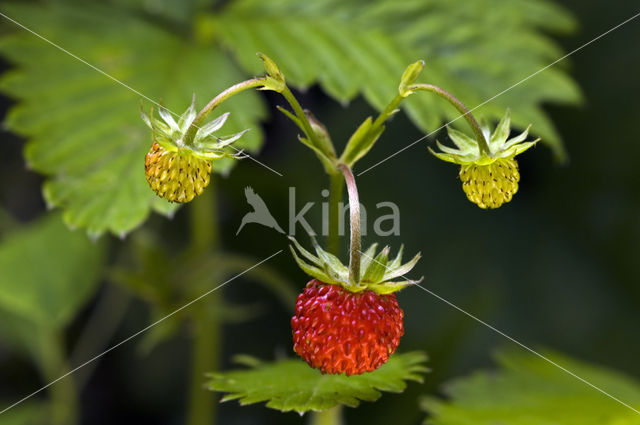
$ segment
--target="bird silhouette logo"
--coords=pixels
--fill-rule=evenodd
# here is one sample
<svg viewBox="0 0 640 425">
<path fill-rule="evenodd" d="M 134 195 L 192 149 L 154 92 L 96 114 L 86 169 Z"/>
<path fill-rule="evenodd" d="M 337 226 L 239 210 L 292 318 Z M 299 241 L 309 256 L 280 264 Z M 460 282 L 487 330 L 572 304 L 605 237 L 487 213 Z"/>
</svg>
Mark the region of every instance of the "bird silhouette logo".
<svg viewBox="0 0 640 425">
<path fill-rule="evenodd" d="M 245 225 L 251 223 L 256 223 L 276 230 L 281 233 L 285 233 L 283 229 L 278 224 L 270 212 L 262 198 L 257 194 L 255 192 L 252 187 L 247 186 L 244 192 L 248 203 L 253 207 L 253 211 L 248 213 L 243 217 L 240 225 L 236 233 L 237 236 Z"/>
</svg>

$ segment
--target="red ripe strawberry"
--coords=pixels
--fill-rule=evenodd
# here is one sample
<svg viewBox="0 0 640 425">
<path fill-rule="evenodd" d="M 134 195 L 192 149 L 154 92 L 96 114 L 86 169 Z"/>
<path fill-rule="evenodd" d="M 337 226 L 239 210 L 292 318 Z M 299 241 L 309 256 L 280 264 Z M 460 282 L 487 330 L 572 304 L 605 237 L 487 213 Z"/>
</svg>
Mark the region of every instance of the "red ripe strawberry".
<svg viewBox="0 0 640 425">
<path fill-rule="evenodd" d="M 297 299 L 295 315 L 291 320 L 295 352 L 303 358 L 310 366 L 318 369 L 323 373 L 337 374 L 345 372 L 347 376 L 373 371 L 384 364 L 395 351 L 404 332 L 403 321 L 403 313 L 398 304 L 395 294 L 380 295 L 370 290 L 354 293 L 347 290 L 338 285 L 327 284 L 312 279 Z"/>
<path fill-rule="evenodd" d="M 314 278 L 297 298 L 295 314 L 291 321 L 293 335 L 294 351 L 312 367 L 319 369 L 322 373 L 354 375 L 374 371 L 387 361 L 396 350 L 404 332 L 403 321 L 404 314 L 398 304 L 395 292 L 418 281 L 397 279 L 410 271 L 421 257 L 418 253 L 409 263 L 402 264 L 402 248 L 394 260 L 388 258 L 390 248 L 386 247 L 376 256 L 376 243 L 363 253 L 361 265 L 363 272 L 356 282 L 351 279 L 348 268 L 342 264 L 338 258 L 320 248 L 314 240 L 316 255 L 312 254 L 291 238 L 297 251 L 291 248 L 294 257 L 301 269 Z"/>
</svg>

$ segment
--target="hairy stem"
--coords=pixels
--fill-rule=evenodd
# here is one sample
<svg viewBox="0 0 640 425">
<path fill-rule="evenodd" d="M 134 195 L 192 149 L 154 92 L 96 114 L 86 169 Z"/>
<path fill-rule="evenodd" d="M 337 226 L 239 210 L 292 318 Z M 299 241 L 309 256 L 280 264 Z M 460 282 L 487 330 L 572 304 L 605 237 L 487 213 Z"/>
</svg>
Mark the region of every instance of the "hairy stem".
<svg viewBox="0 0 640 425">
<path fill-rule="evenodd" d="M 417 84 L 410 87 L 411 90 L 420 90 L 430 92 L 435 94 L 446 100 L 451 104 L 459 111 L 470 126 L 478 142 L 479 149 L 481 154 L 483 153 L 491 157 L 491 152 L 483 133 L 478 123 L 470 111 L 462 102 L 449 92 L 437 86 L 429 84 Z"/>
<path fill-rule="evenodd" d="M 343 180 L 343 176 L 339 173 L 330 174 L 329 216 L 329 230 L 327 242 L 327 248 L 329 252 L 339 257 L 340 246 L 339 227 L 340 204 L 342 200 L 344 183 Z"/>
<path fill-rule="evenodd" d="M 265 83 L 265 77 L 255 78 L 241 82 L 223 91 L 210 101 L 198 114 L 185 133 L 183 140 L 184 144 L 188 146 L 192 144 L 198 130 L 210 113 L 223 102 L 229 98 L 245 90 L 261 86 Z"/>
<path fill-rule="evenodd" d="M 350 262 L 349 266 L 350 276 L 350 280 L 355 283 L 359 281 L 360 273 L 361 240 L 360 217 L 360 206 L 355 178 L 350 168 L 344 164 L 340 164 L 338 167 L 343 174 L 347 186 L 347 190 L 349 198 L 350 222 Z"/>
<path fill-rule="evenodd" d="M 222 324 L 220 319 L 217 315 L 208 314 L 207 305 L 215 304 L 220 298 L 220 291 L 215 291 L 209 295 L 207 302 L 194 305 L 191 314 L 193 334 L 192 358 L 189 406 L 187 425 L 212 425 L 216 423 L 217 406 L 215 393 L 204 390 L 203 386 L 205 373 L 218 369 L 220 358 Z M 216 181 L 212 181 L 209 187 L 190 206 L 191 246 L 191 256 L 200 256 L 211 255 L 213 251 L 219 249 L 219 234 L 215 186 Z"/>
</svg>

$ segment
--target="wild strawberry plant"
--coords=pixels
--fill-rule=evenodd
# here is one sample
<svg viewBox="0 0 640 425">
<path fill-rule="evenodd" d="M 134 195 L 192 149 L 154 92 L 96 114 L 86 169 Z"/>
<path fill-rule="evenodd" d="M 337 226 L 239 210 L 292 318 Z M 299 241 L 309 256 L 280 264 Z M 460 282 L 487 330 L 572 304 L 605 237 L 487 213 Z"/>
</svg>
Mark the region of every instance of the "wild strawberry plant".
<svg viewBox="0 0 640 425">
<path fill-rule="evenodd" d="M 115 264 L 106 270 L 105 237 L 91 249 L 75 234 L 61 231 L 57 215 L 2 243 L 0 267 L 16 270 L 17 258 L 57 259 L 39 250 L 74 252 L 75 260 L 58 276 L 41 275 L 35 268 L 1 281 L 0 304 L 8 310 L 6 323 L 26 322 L 25 329 L 36 328 L 56 356 L 46 361 L 33 354 L 47 379 L 55 379 L 56 370 L 66 367 L 60 333 L 95 288 L 98 270 L 150 304 L 153 316 L 160 319 L 211 288 L 211 283 L 252 268 L 255 259 L 219 249 L 214 189 L 223 182 L 214 174 L 228 175 L 239 159 L 256 156 L 264 140 L 259 124 L 266 116 L 265 102 L 253 89 L 274 91 L 290 105 L 278 108 L 300 130 L 300 141 L 311 149 L 326 171 L 330 184 L 330 232 L 325 248 L 313 240 L 314 254 L 295 239 L 291 241 L 292 258 L 311 279 L 304 290 L 269 267 L 247 273 L 274 292 L 292 312 L 292 350 L 301 357 L 264 362 L 248 356 L 238 358 L 248 369 L 220 372 L 218 361 L 221 323 L 250 317 L 252 308 L 229 305 L 215 292 L 206 307 L 195 305 L 172 320 L 155 323 L 142 344 L 147 351 L 178 332 L 181 324 L 190 323 L 194 338 L 188 422 L 193 425 L 211 423 L 215 406 L 210 394 L 202 389 L 204 371 L 212 372 L 206 386 L 244 404 L 262 402 L 280 411 L 316 411 L 339 422 L 338 405 L 356 406 L 360 400 L 374 401 L 382 391 L 403 392 L 407 381 L 421 381 L 426 370 L 424 353 L 396 353 L 404 332 L 402 308 L 394 293 L 421 281 L 407 276 L 419 261 L 419 254 L 403 264 L 401 246 L 392 259 L 390 247 L 361 250 L 358 194 L 353 169 L 382 138 L 387 121 L 402 110 L 425 134 L 445 121 L 466 119 L 471 132 L 446 128 L 455 148 L 439 143 L 435 157 L 458 165 L 464 194 L 482 209 L 499 208 L 516 194 L 520 177 L 515 157 L 539 141 L 528 138 L 529 124 L 560 160 L 565 156 L 559 137 L 539 106 L 542 101 L 576 103 L 580 92 L 564 72 L 551 68 L 527 85 L 526 93 L 508 93 L 481 107 L 482 121 L 465 104 L 476 107 L 504 88 L 505 80 L 516 82 L 545 65 L 560 50 L 538 30 L 570 30 L 573 21 L 562 11 L 546 1 L 518 0 L 495 7 L 491 0 L 469 0 L 464 6 L 445 0 L 410 3 L 381 0 L 369 3 L 322 0 L 303 8 L 293 0 L 270 2 L 236 0 L 214 10 L 163 5 L 167 8 L 146 9 L 143 2 L 116 2 L 117 8 L 99 4 L 2 4 L 2 12 L 36 28 L 101 71 L 86 66 L 28 34 L 12 31 L 0 39 L 0 52 L 16 67 L 0 79 L 0 90 L 20 101 L 8 114 L 6 127 L 28 138 L 24 156 L 29 167 L 47 176 L 42 191 L 48 205 L 62 210 L 63 220 L 71 227 L 85 229 L 94 240 L 107 232 L 124 237 L 146 221 L 151 210 L 173 217 L 180 204 L 190 203 L 190 246 L 177 254 L 150 228 L 141 229 L 119 245 Z M 341 154 L 326 126 L 300 104 L 291 88 L 303 89 L 315 84 L 344 105 L 361 94 L 380 114 L 365 119 L 347 140 Z M 53 422 L 65 425 L 77 421 L 77 388 L 69 384 L 54 396 Z M 341 262 L 336 218 L 345 183 L 351 209 L 349 263 Z M 44 296 L 50 287 L 74 301 L 59 307 L 56 296 Z M 437 415 L 446 410 L 441 402 L 424 402 Z M 142 97 L 144 125 L 132 111 Z M 525 131 L 512 137 L 512 126 Z M 211 99 L 199 112 L 196 104 Z M 114 78 L 125 87 L 114 87 Z"/>
</svg>

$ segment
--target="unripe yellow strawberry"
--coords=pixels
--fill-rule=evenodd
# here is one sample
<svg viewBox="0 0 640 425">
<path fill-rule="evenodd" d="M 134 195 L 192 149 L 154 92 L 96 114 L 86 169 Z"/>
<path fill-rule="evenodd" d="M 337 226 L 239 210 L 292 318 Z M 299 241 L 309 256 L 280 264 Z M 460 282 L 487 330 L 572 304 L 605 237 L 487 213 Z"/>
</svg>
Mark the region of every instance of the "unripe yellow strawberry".
<svg viewBox="0 0 640 425">
<path fill-rule="evenodd" d="M 156 194 L 172 202 L 182 203 L 191 201 L 195 197 L 201 194 L 210 181 L 210 174 L 212 170 L 212 160 L 198 158 L 186 150 L 178 151 L 169 151 L 154 142 L 145 159 L 145 171 L 147 181 Z"/>
<path fill-rule="evenodd" d="M 435 152 L 429 149 L 435 156 L 445 161 L 460 165 L 459 175 L 463 185 L 463 189 L 468 199 L 483 209 L 494 209 L 511 200 L 513 196 L 518 190 L 518 184 L 520 176 L 515 156 L 535 145 L 540 140 L 525 142 L 529 128 L 519 135 L 510 139 L 510 114 L 508 110 L 492 134 L 486 125 L 482 125 L 481 129 L 485 139 L 488 151 L 482 151 L 478 141 L 452 128 L 447 128 L 449 136 L 458 149 L 452 148 L 436 143 L 442 152 Z"/>
<path fill-rule="evenodd" d="M 153 111 L 148 115 L 142 113 L 143 121 L 153 130 L 153 143 L 145 158 L 145 172 L 147 181 L 154 192 L 159 196 L 171 202 L 185 203 L 189 202 L 202 193 L 210 182 L 210 177 L 214 160 L 226 157 L 239 159 L 244 157 L 241 151 L 234 148 L 235 152 L 229 152 L 228 148 L 248 130 L 243 131 L 226 138 L 222 139 L 214 135 L 224 124 L 230 113 L 226 113 L 201 127 L 194 126 L 197 130 L 194 137 L 189 137 L 187 133 L 196 117 L 195 104 L 195 98 L 191 105 L 176 123 L 170 112 L 162 107 L 159 111 L 160 119 L 154 118 Z"/>
<path fill-rule="evenodd" d="M 459 175 L 463 185 L 463 189 L 468 199 L 483 209 L 492 209 L 500 207 L 504 203 L 509 202 L 518 189 L 519 174 L 517 162 L 513 159 L 508 158 L 504 159 L 501 158 L 490 164 L 486 165 L 462 165 Z"/>
</svg>

